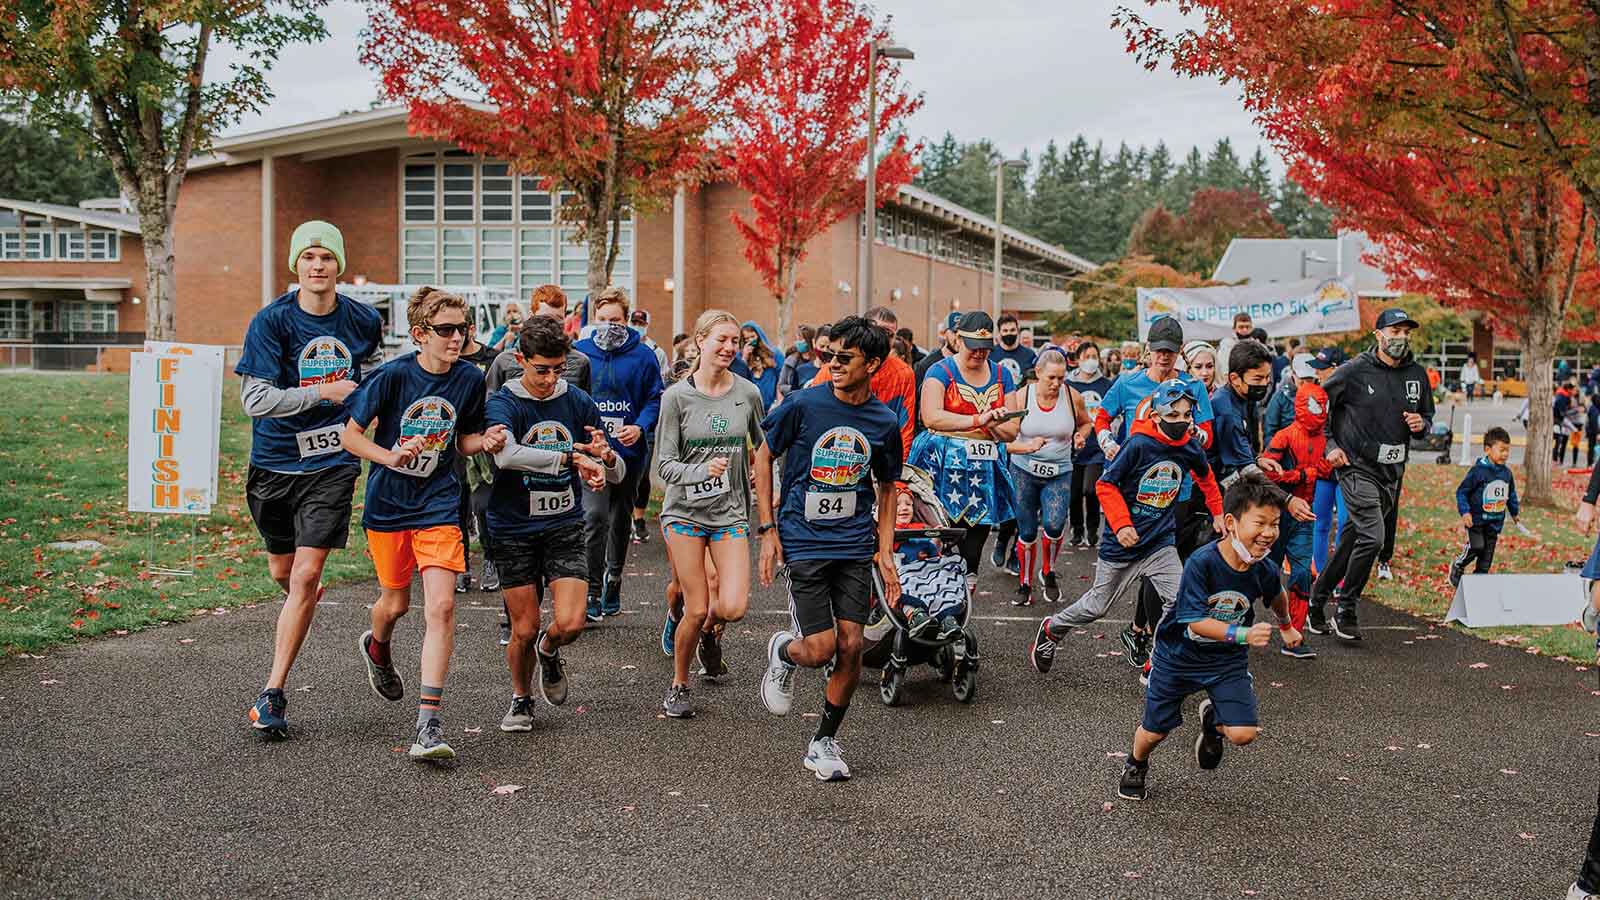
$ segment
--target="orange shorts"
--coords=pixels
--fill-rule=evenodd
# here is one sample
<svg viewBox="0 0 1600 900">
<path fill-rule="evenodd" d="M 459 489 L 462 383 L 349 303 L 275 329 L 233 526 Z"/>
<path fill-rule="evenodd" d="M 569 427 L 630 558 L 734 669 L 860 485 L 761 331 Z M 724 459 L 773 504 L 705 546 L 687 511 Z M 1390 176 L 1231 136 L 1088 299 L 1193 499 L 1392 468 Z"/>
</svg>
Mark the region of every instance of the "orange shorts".
<svg viewBox="0 0 1600 900">
<path fill-rule="evenodd" d="M 439 567 L 455 573 L 463 573 L 467 570 L 461 531 L 457 526 L 434 526 L 428 528 L 391 532 L 366 531 L 368 543 L 367 554 L 373 560 L 379 584 L 388 589 L 406 588 L 411 584 L 413 573 L 428 567 Z"/>
</svg>

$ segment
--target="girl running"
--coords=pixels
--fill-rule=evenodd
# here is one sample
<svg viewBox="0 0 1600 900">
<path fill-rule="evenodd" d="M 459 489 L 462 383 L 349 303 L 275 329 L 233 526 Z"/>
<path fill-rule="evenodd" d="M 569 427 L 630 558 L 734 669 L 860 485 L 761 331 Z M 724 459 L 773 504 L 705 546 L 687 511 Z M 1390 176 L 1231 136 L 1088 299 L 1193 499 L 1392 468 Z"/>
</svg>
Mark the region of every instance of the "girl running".
<svg viewBox="0 0 1600 900">
<path fill-rule="evenodd" d="M 1100 525 L 1100 507 L 1095 487 L 1106 462 L 1104 453 L 1097 441 L 1088 440 L 1073 458 L 1070 519 L 1071 527 L 1070 544 L 1075 547 L 1090 548 L 1097 542 Z M 1096 344 L 1086 341 L 1078 345 L 1078 365 L 1069 379 L 1069 385 L 1082 396 L 1085 410 L 1091 420 L 1099 410 L 1102 398 L 1110 391 L 1114 380 L 1101 368 L 1100 351 Z"/>
<path fill-rule="evenodd" d="M 1065 355 L 1051 347 L 1037 358 L 1034 369 L 1037 382 L 1007 397 L 1007 410 L 1026 410 L 1017 439 L 1006 446 L 1011 455 L 1010 473 L 1016 496 L 1017 530 L 1016 547 L 1020 564 L 1018 589 L 1013 606 L 1032 605 L 1032 582 L 1035 565 L 1041 570 L 1043 596 L 1047 603 L 1059 602 L 1061 594 L 1053 568 L 1055 556 L 1061 546 L 1068 515 L 1074 451 L 1084 446 L 1093 424 L 1081 394 L 1065 384 L 1067 369 Z"/>
<path fill-rule="evenodd" d="M 764 409 L 758 387 L 728 370 L 740 353 L 740 323 L 728 313 L 710 309 L 699 317 L 692 336 L 699 353 L 694 373 L 671 386 L 663 396 L 657 435 L 657 471 L 667 488 L 660 516 L 669 555 L 683 599 L 683 609 L 673 631 L 674 675 L 662 703 L 669 717 L 684 718 L 694 715 L 688 684 L 690 659 L 697 649 L 707 677 L 715 678 L 726 672 L 719 641 L 724 624 L 741 620 L 747 610 L 750 575 L 748 548 L 750 493 L 753 475 L 756 490 L 770 492 L 770 471 L 750 470 L 750 449 L 762 446 Z M 705 563 L 708 551 L 718 573 L 716 597 L 712 598 Z"/>
</svg>

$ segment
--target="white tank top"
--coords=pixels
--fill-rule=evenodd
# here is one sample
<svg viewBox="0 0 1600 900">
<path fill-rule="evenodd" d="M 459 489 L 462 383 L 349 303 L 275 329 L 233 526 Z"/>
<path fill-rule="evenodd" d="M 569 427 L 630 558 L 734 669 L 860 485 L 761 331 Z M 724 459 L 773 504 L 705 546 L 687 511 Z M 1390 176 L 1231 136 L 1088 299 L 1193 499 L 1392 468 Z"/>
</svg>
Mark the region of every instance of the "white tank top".
<svg viewBox="0 0 1600 900">
<path fill-rule="evenodd" d="M 1044 446 L 1032 454 L 1012 454 L 1013 464 L 1040 477 L 1048 478 L 1069 471 L 1075 451 L 1073 438 L 1076 425 L 1074 408 L 1068 385 L 1063 383 L 1054 407 L 1048 410 L 1040 408 L 1035 385 L 1031 384 L 1026 387 L 1026 405 L 1029 414 L 1022 419 L 1019 440 L 1041 437 L 1046 439 Z M 1051 474 L 1052 468 L 1059 470 Z"/>
</svg>

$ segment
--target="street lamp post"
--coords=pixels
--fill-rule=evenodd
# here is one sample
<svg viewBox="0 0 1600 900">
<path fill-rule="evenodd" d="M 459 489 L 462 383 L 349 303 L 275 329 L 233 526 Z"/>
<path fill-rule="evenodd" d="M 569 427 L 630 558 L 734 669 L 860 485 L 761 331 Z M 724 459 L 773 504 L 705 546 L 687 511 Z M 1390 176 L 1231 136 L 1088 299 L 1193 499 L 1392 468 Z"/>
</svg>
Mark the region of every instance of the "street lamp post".
<svg viewBox="0 0 1600 900">
<path fill-rule="evenodd" d="M 869 45 L 868 120 L 864 225 L 865 233 L 861 246 L 858 263 L 859 292 L 857 302 L 857 315 L 864 315 L 871 302 L 873 286 L 873 268 L 872 249 L 875 241 L 876 221 L 876 156 L 877 134 L 876 109 L 876 64 L 879 57 L 902 60 L 915 59 L 913 51 L 902 46 L 892 45 L 885 40 L 874 40 Z"/>
<path fill-rule="evenodd" d="M 1022 160 L 1003 160 L 996 165 L 996 194 L 993 293 L 992 301 L 993 309 L 992 315 L 997 322 L 1001 314 L 1001 303 L 1003 272 L 1003 185 L 1004 173 L 1007 168 L 1026 168 L 1027 162 Z"/>
</svg>

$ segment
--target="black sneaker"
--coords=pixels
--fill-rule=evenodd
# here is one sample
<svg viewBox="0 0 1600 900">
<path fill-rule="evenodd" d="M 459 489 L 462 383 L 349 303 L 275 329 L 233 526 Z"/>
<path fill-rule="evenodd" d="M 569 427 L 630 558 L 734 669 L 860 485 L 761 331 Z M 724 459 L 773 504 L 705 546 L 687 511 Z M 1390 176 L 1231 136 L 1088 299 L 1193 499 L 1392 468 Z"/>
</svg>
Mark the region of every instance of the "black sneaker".
<svg viewBox="0 0 1600 900">
<path fill-rule="evenodd" d="M 1052 666 L 1057 643 L 1056 639 L 1050 635 L 1048 628 L 1049 618 L 1042 619 L 1034 641 L 1030 648 L 1030 661 L 1035 670 L 1042 674 L 1048 672 Z"/>
<path fill-rule="evenodd" d="M 1052 604 L 1061 602 L 1062 596 L 1057 577 L 1055 572 L 1043 573 L 1041 591 L 1044 601 Z"/>
<path fill-rule="evenodd" d="M 600 623 L 603 619 L 601 601 L 598 595 L 592 595 L 588 597 L 586 606 L 585 619 L 587 623 Z"/>
<path fill-rule="evenodd" d="M 632 531 L 631 536 L 632 542 L 641 544 L 648 542 L 649 538 L 645 520 L 640 518 L 634 518 L 632 521 Z"/>
<path fill-rule="evenodd" d="M 1136 629 L 1130 625 L 1123 628 L 1119 636 L 1125 649 L 1127 662 L 1133 667 L 1142 669 L 1150 657 L 1150 635 Z"/>
<path fill-rule="evenodd" d="M 501 583 L 496 567 L 493 562 L 485 560 L 479 580 L 480 591 L 488 592 L 500 591 Z"/>
<path fill-rule="evenodd" d="M 1084 542 L 1084 533 L 1080 530 L 1071 531 L 1070 537 L 1066 540 L 1064 546 L 1069 547 L 1081 546 Z"/>
<path fill-rule="evenodd" d="M 361 637 L 359 644 L 359 652 L 365 664 L 370 686 L 375 693 L 384 699 L 391 701 L 398 701 L 404 697 L 403 680 L 391 662 L 387 665 L 380 665 L 374 661 L 369 649 L 374 637 L 369 629 Z"/>
<path fill-rule="evenodd" d="M 1214 770 L 1220 765 L 1224 751 L 1224 743 L 1222 735 L 1217 729 L 1214 705 L 1208 697 L 1200 703 L 1199 710 L 1201 721 L 1201 727 L 1195 743 L 1195 756 L 1197 764 L 1202 770 Z"/>
<path fill-rule="evenodd" d="M 997 539 L 993 550 L 990 555 L 990 561 L 993 566 L 998 569 L 1004 568 L 1006 561 L 1006 548 L 1003 542 Z"/>
<path fill-rule="evenodd" d="M 1010 605 L 1021 607 L 1031 606 L 1033 602 L 1031 586 L 1026 584 L 1019 584 Z"/>
<path fill-rule="evenodd" d="M 455 592 L 459 594 L 467 593 L 470 589 L 471 583 L 471 578 L 468 573 L 463 572 L 456 575 L 455 584 Z"/>
<path fill-rule="evenodd" d="M 1130 757 L 1124 766 L 1118 788 L 1118 796 L 1123 799 L 1138 801 L 1143 801 L 1147 798 L 1146 779 L 1149 765 L 1139 766 Z"/>
<path fill-rule="evenodd" d="M 697 658 L 701 667 L 700 675 L 710 681 L 714 681 L 730 673 L 724 657 L 719 636 L 710 630 L 705 630 L 702 634 L 697 651 Z"/>
<path fill-rule="evenodd" d="M 1328 620 L 1325 606 L 1313 600 L 1308 608 L 1307 628 L 1312 634 L 1323 635 L 1331 633 L 1332 629 Z"/>
<path fill-rule="evenodd" d="M 1355 611 L 1351 610 L 1337 612 L 1333 622 L 1333 632 L 1336 637 L 1347 642 L 1358 642 L 1362 640 Z"/>
<path fill-rule="evenodd" d="M 1460 581 L 1464 573 L 1464 565 L 1458 558 L 1450 564 L 1448 577 L 1449 583 L 1454 587 L 1459 586 Z"/>
<path fill-rule="evenodd" d="M 608 617 L 618 616 L 622 613 L 620 583 L 611 580 L 608 576 L 605 582 L 602 594 L 601 605 L 603 616 Z"/>
<path fill-rule="evenodd" d="M 544 643 L 544 632 L 541 631 L 535 642 L 536 656 L 539 664 L 538 681 L 540 691 L 545 700 L 553 706 L 563 705 L 568 696 L 568 681 L 564 674 L 564 667 L 558 647 L 556 653 L 548 654 L 539 649 Z"/>
<path fill-rule="evenodd" d="M 940 626 L 936 639 L 942 642 L 951 642 L 963 634 L 962 626 L 952 614 L 938 621 Z"/>
</svg>

